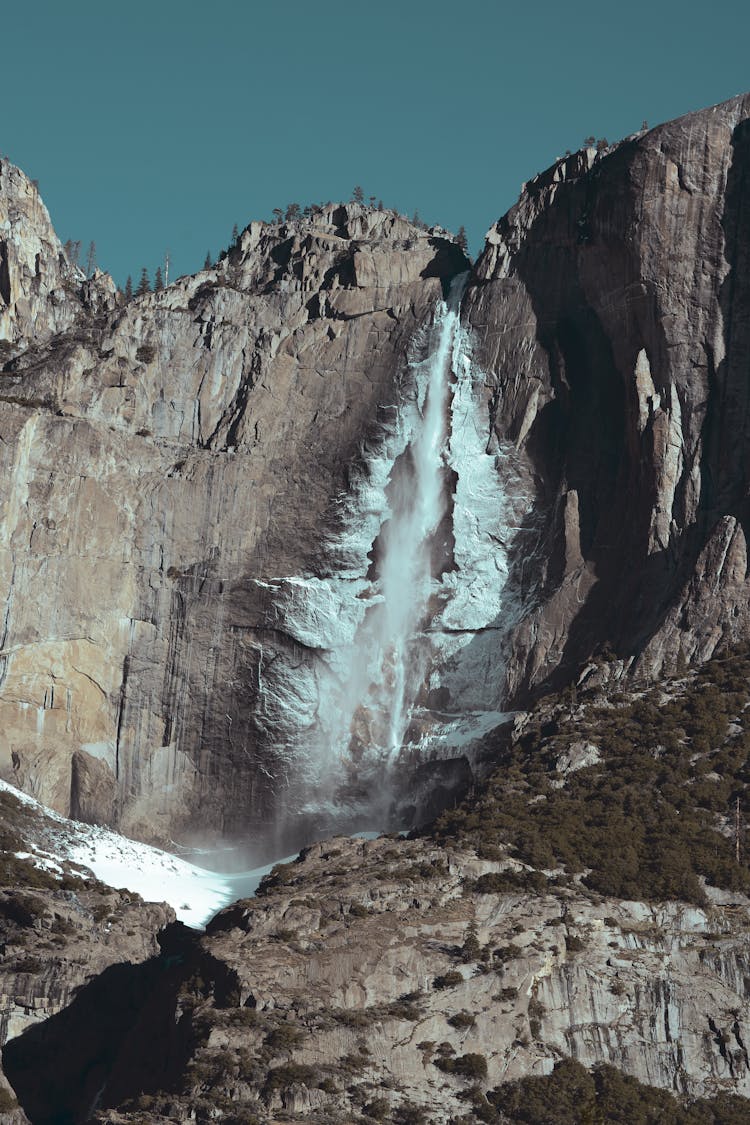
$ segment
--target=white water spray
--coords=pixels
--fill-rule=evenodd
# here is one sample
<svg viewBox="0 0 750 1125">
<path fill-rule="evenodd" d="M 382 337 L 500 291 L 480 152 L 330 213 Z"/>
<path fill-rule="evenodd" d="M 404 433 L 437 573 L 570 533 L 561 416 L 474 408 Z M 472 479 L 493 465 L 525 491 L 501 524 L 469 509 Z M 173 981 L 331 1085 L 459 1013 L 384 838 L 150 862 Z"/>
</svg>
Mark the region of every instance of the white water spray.
<svg viewBox="0 0 750 1125">
<path fill-rule="evenodd" d="M 390 423 L 365 455 L 351 492 L 342 498 L 339 531 L 326 547 L 327 573 L 270 580 L 276 628 L 305 647 L 302 658 L 275 652 L 264 668 L 269 723 L 281 734 L 277 752 L 296 781 L 291 807 L 306 815 L 327 817 L 329 824 L 387 824 L 395 766 L 432 758 L 461 756 L 486 732 L 503 720 L 503 643 L 524 606 L 510 578 L 512 546 L 531 506 L 532 491 L 513 446 L 494 440 L 485 392 L 486 377 L 473 361 L 469 335 L 459 322 L 463 278 L 455 280 L 448 301 L 439 303 L 432 322 L 416 339 L 405 392 Z"/>
<path fill-rule="evenodd" d="M 415 700 L 426 676 L 430 645 L 424 630 L 431 614 L 431 602 L 437 591 L 441 566 L 440 545 L 435 541 L 450 504 L 450 486 L 446 455 L 449 426 L 453 346 L 459 322 L 458 308 L 465 278 L 455 281 L 448 301 L 440 304 L 426 342 L 426 359 L 416 366 L 416 404 L 404 449 L 395 459 L 384 491 L 388 502 L 374 546 L 369 605 L 352 644 L 349 673 L 344 679 L 335 706 L 339 719 L 333 741 L 334 756 L 346 754 L 386 765 L 397 758 L 405 742 Z"/>
<path fill-rule="evenodd" d="M 415 692 L 424 672 L 415 644 L 416 636 L 427 612 L 436 577 L 433 573 L 433 540 L 449 506 L 445 458 L 453 338 L 458 324 L 458 307 L 462 284 L 449 303 L 440 307 L 433 332 L 437 339 L 428 361 L 428 379 L 418 429 L 404 459 L 411 463 L 405 466 L 397 463 L 390 490 L 391 516 L 383 529 L 380 571 L 380 587 L 383 599 L 365 641 L 375 640 L 382 655 L 381 685 L 373 684 L 376 699 L 385 690 L 388 699 L 379 701 L 387 716 L 387 740 L 384 748 L 391 759 L 398 754 L 403 744 Z"/>
</svg>

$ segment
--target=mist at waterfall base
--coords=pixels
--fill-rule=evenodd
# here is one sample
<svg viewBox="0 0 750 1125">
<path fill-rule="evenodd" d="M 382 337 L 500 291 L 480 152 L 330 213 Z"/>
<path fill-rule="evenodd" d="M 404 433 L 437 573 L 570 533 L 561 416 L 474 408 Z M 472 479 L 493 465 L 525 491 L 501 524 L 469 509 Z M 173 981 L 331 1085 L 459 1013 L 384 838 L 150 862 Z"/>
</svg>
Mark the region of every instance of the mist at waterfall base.
<svg viewBox="0 0 750 1125">
<path fill-rule="evenodd" d="M 334 832 L 401 830 L 435 814 L 443 793 L 455 795 L 470 784 L 472 749 L 485 734 L 509 719 L 503 708 L 503 646 L 524 604 L 512 577 L 512 546 L 530 506 L 530 491 L 513 449 L 494 439 L 483 373 L 473 364 L 469 336 L 460 321 L 460 303 L 467 275 L 461 275 L 414 341 L 389 418 L 365 448 L 348 494 L 338 499 L 336 530 L 325 544 L 324 564 L 317 573 L 268 579 L 263 584 L 273 600 L 275 630 L 301 648 L 264 651 L 262 706 L 279 735 L 275 750 L 287 783 L 275 824 L 276 855 Z"/>
</svg>

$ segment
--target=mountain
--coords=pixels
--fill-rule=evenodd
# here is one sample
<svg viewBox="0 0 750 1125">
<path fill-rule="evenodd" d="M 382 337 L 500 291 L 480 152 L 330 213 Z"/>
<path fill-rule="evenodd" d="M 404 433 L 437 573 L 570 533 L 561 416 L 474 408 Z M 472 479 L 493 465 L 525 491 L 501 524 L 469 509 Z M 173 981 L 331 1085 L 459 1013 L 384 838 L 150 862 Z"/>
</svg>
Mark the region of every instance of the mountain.
<svg viewBox="0 0 750 1125">
<path fill-rule="evenodd" d="M 7 1043 L 2 1063 L 30 1121 L 180 1121 L 524 1121 L 519 1105 L 585 1090 L 592 1121 L 613 1102 L 696 1123 L 749 1121 L 746 1000 L 750 880 L 744 853 L 750 617 L 747 575 L 748 197 L 750 94 L 604 147 L 570 154 L 524 186 L 519 203 L 490 229 L 482 256 L 472 266 L 451 234 L 354 203 L 324 205 L 288 223 L 251 223 L 212 268 L 126 302 L 105 273 L 86 279 L 61 248 L 34 185 L 4 160 L 0 168 L 0 731 L 0 777 L 60 814 L 174 850 L 200 849 L 207 862 L 246 869 L 304 847 L 296 863 L 274 868 L 255 897 L 228 907 L 201 934 L 171 926 L 156 953 L 155 930 L 173 917 L 135 902 L 133 951 L 83 952 L 75 1004 L 60 984 L 50 1007 L 32 979 L 23 985 L 43 1017 Z M 45 942 L 46 916 L 70 891 L 82 920 L 95 909 L 64 862 L 25 923 L 7 914 L 12 959 L 0 974 L 10 996 L 22 941 Z M 37 837 L 8 797 L 4 815 L 19 823 L 2 896 L 38 878 Z M 102 1001 L 109 956 L 131 959 L 134 971 Z M 567 1056 L 615 1072 L 552 1067 Z"/>
<path fill-rule="evenodd" d="M 491 229 L 466 297 L 465 316 L 477 339 L 479 364 L 491 374 L 487 395 L 494 431 L 515 441 L 534 471 L 541 532 L 537 554 L 538 602 L 516 632 L 509 674 L 511 694 L 534 685 L 568 680 L 607 645 L 618 658 L 611 672 L 653 679 L 683 659 L 700 662 L 722 644 L 747 636 L 747 330 L 748 176 L 750 100 L 747 95 L 637 135 L 601 153 L 591 148 L 567 157 L 527 184 L 517 205 Z"/>
</svg>

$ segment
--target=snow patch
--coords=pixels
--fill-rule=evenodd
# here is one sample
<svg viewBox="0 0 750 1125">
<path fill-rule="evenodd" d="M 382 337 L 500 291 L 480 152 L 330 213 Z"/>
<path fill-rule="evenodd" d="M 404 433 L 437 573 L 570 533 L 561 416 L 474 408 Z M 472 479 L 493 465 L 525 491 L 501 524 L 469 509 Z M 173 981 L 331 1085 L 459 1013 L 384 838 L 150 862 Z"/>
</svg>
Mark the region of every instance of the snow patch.
<svg viewBox="0 0 750 1125">
<path fill-rule="evenodd" d="M 35 864 L 55 874 L 61 874 L 60 860 L 87 868 L 103 883 L 138 894 L 147 902 L 166 902 L 175 910 L 178 920 L 192 927 L 201 928 L 220 910 L 240 898 L 253 896 L 263 876 L 271 872 L 273 864 L 237 874 L 222 874 L 199 867 L 160 849 L 127 838 L 110 829 L 67 819 L 6 782 L 0 781 L 0 791 L 10 793 L 25 805 L 33 807 L 47 818 L 48 823 L 40 827 L 46 847 L 34 845 L 34 852 L 18 853 L 18 858 L 31 858 Z"/>
</svg>

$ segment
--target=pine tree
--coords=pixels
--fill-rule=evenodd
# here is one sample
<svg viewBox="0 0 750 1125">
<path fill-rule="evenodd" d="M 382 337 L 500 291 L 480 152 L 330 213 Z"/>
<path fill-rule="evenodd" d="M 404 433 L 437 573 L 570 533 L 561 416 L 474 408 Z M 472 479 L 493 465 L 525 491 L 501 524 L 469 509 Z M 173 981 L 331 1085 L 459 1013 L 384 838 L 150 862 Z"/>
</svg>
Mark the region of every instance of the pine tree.
<svg viewBox="0 0 750 1125">
<path fill-rule="evenodd" d="M 157 267 L 154 284 L 154 291 L 159 292 L 164 289 L 164 285 L 162 275 L 161 267 Z"/>
<path fill-rule="evenodd" d="M 239 233 L 237 224 L 235 223 L 232 229 L 232 245 L 237 245 L 239 238 Z"/>
<path fill-rule="evenodd" d="M 465 228 L 462 224 L 457 231 L 456 242 L 460 249 L 466 254 L 468 250 L 468 241 Z"/>
<path fill-rule="evenodd" d="M 301 213 L 301 207 L 297 202 L 288 204 L 285 215 L 285 221 L 289 222 L 298 219 Z"/>
<path fill-rule="evenodd" d="M 151 288 L 147 268 L 143 266 L 141 273 L 140 281 L 136 290 L 136 296 L 141 296 L 151 291 Z"/>
<path fill-rule="evenodd" d="M 472 920 L 468 926 L 461 952 L 463 962 L 471 962 L 479 959 L 481 951 L 481 947 L 478 936 L 478 930 L 476 922 Z"/>
<path fill-rule="evenodd" d="M 352 199 L 355 203 L 362 204 L 364 203 L 364 193 L 363 188 L 359 185 L 355 185 L 352 195 Z"/>
<path fill-rule="evenodd" d="M 94 241 L 92 240 L 89 245 L 86 261 L 86 273 L 88 277 L 92 277 L 96 269 L 96 247 Z"/>
<path fill-rule="evenodd" d="M 277 223 L 281 222 L 283 218 L 283 211 L 279 208 L 274 208 L 272 213 L 274 217 L 274 221 Z"/>
<path fill-rule="evenodd" d="M 378 202 L 377 207 L 378 211 L 383 211 L 384 209 L 384 204 L 382 199 L 379 199 Z"/>
<path fill-rule="evenodd" d="M 204 270 L 208 270 L 211 269 L 213 264 L 210 252 L 211 251 L 207 251 L 203 267 Z"/>
<path fill-rule="evenodd" d="M 132 299 L 133 295 L 133 288 L 132 279 L 130 275 L 128 275 L 125 286 L 124 293 L 125 301 L 128 302 Z"/>
</svg>

